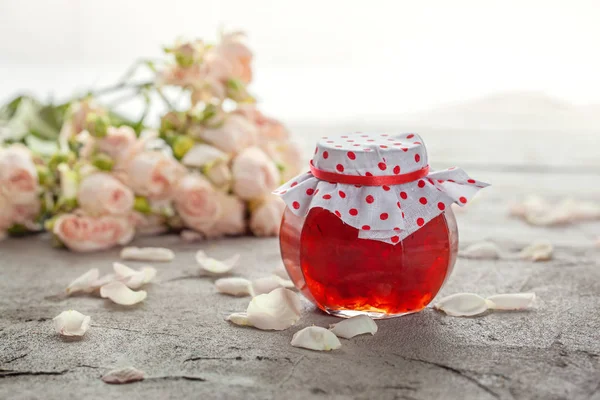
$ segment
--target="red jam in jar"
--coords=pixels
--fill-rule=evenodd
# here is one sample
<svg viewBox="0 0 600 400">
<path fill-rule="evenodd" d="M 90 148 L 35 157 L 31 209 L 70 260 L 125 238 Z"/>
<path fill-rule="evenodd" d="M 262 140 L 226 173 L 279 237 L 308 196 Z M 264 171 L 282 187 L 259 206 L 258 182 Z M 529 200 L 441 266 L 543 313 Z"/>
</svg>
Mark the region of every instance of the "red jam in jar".
<svg viewBox="0 0 600 400">
<path fill-rule="evenodd" d="M 334 214 L 321 208 L 312 208 L 305 218 L 296 216 L 289 209 L 285 211 L 280 232 L 281 253 L 286 269 L 297 288 L 321 309 L 331 314 L 348 317 L 365 313 L 375 318 L 396 316 L 416 312 L 427 306 L 434 298 L 453 269 L 458 247 L 458 234 L 455 218 L 450 210 L 437 216 L 420 229 L 395 245 L 373 240 L 358 239 L 358 230 L 345 223 Z"/>
<path fill-rule="evenodd" d="M 364 314 L 376 318 L 393 317 L 420 311 L 434 299 L 451 273 L 455 262 L 458 248 L 458 230 L 451 206 L 467 204 L 474 194 L 488 184 L 470 178 L 462 169 L 453 167 L 446 170 L 430 171 L 425 145 L 417 134 L 356 133 L 349 135 L 323 137 L 318 143 L 307 173 L 295 177 L 273 193 L 282 197 L 286 205 L 280 231 L 281 256 L 290 278 L 302 293 L 322 310 L 333 315 L 348 317 Z"/>
</svg>

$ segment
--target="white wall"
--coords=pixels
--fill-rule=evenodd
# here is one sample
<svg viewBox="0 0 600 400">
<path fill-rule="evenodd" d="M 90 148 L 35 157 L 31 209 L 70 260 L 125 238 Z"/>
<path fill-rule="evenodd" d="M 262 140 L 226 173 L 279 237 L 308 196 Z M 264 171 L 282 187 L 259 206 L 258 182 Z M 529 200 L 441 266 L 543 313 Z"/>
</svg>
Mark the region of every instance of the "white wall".
<svg viewBox="0 0 600 400">
<path fill-rule="evenodd" d="M 399 115 L 429 108 L 435 105 L 501 91 L 538 91 L 579 104 L 600 103 L 600 5 L 599 1 L 475 1 L 457 0 L 403 1 L 307 0 L 301 1 L 187 0 L 109 0 L 95 1 L 73 0 L 0 0 L 0 98 L 4 99 L 18 90 L 29 89 L 41 94 L 51 91 L 60 95 L 70 94 L 74 89 L 111 81 L 137 57 L 160 55 L 160 46 L 179 36 L 214 38 L 220 26 L 247 31 L 256 57 L 256 80 L 254 88 L 266 109 L 286 119 L 344 118 L 362 116 Z"/>
</svg>

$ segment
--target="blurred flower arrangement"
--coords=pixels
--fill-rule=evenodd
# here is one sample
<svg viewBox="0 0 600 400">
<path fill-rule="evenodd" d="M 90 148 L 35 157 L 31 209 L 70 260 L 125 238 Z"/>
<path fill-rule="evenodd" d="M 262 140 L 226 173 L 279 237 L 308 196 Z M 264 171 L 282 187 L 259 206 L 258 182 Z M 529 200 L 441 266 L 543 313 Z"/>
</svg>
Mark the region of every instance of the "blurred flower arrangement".
<svg viewBox="0 0 600 400">
<path fill-rule="evenodd" d="M 94 251 L 128 243 L 137 235 L 176 231 L 186 238 L 209 238 L 250 233 L 259 236 L 277 235 L 284 204 L 270 192 L 300 171 L 301 152 L 281 123 L 262 114 L 247 89 L 252 80 L 252 53 L 245 44 L 243 33 L 223 34 L 218 44 L 211 45 L 199 40 L 178 43 L 164 50 L 171 61 L 144 61 L 139 63 L 116 85 L 63 104 L 43 104 L 29 96 L 20 96 L 0 108 L 0 236 L 21 235 L 46 230 L 51 232 L 57 243 L 75 251 Z M 120 115 L 113 106 L 104 106 L 100 98 L 124 91 L 134 92 L 129 98 L 143 101 L 144 110 L 140 118 L 134 121 Z M 146 121 L 152 105 L 158 101 L 163 104 L 159 126 L 151 130 Z M 142 67 L 151 77 L 141 83 L 132 80 Z"/>
</svg>

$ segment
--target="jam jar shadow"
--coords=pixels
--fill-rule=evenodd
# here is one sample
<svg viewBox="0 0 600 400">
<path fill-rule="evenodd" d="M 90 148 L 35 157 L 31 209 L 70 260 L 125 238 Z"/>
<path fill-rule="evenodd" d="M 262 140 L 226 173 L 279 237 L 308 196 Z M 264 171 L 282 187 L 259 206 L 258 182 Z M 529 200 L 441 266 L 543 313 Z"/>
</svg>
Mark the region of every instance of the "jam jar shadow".
<svg viewBox="0 0 600 400">
<path fill-rule="evenodd" d="M 322 310 L 333 315 L 346 318 L 364 314 L 377 319 L 395 317 L 420 311 L 433 300 L 451 273 L 455 262 L 458 249 L 458 232 L 455 218 L 450 209 L 434 218 L 424 226 L 395 245 L 379 241 L 358 238 L 358 230 L 345 223 L 334 214 L 321 208 L 312 208 L 306 217 L 298 217 L 289 208 L 285 211 L 280 232 L 281 255 L 290 278 L 301 293 Z"/>
</svg>

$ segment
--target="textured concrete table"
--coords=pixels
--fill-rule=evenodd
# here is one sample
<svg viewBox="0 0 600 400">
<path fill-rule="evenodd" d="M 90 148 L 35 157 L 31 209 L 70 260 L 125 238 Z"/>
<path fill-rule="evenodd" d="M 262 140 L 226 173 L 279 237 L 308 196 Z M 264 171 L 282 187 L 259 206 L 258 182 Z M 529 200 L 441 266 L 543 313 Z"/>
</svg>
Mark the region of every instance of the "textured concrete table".
<svg viewBox="0 0 600 400">
<path fill-rule="evenodd" d="M 600 248 L 593 246 L 600 223 L 580 224 L 558 229 L 536 228 L 507 217 L 508 203 L 530 192 L 555 199 L 584 190 L 587 200 L 600 200 L 599 173 L 593 168 L 575 173 L 523 166 L 517 161 L 504 170 L 473 161 L 472 175 L 495 184 L 464 212 L 457 214 L 462 246 L 487 238 L 507 249 L 517 250 L 537 239 L 547 239 L 555 245 L 555 258 L 548 262 L 458 260 L 454 273 L 441 295 L 471 290 L 484 295 L 506 292 L 535 291 L 539 298 L 537 309 L 526 312 L 493 313 L 475 318 L 452 318 L 429 309 L 417 314 L 378 322 L 379 332 L 373 337 L 363 336 L 344 341 L 341 350 L 323 353 L 294 348 L 289 343 L 294 332 L 311 324 L 326 326 L 337 319 L 317 311 L 307 303 L 300 324 L 280 333 L 233 326 L 223 320 L 231 312 L 244 310 L 249 298 L 233 298 L 217 294 L 210 279 L 195 276 L 194 252 L 201 248 L 214 257 L 224 257 L 236 251 L 244 255 L 236 275 L 252 278 L 264 276 L 280 265 L 277 239 L 243 238 L 192 244 L 181 243 L 175 236 L 140 239 L 135 244 L 167 246 L 176 251 L 176 258 L 172 263 L 155 264 L 159 271 L 157 282 L 148 287 L 149 298 L 141 305 L 125 309 L 102 299 L 89 297 L 56 297 L 73 278 L 94 267 L 108 272 L 118 256 L 118 249 L 86 256 L 53 249 L 43 237 L 0 242 L 0 399 L 126 398 L 133 399 L 272 399 L 600 399 Z M 63 340 L 54 333 L 51 318 L 64 310 L 73 308 L 92 317 L 92 326 L 82 340 Z M 114 367 L 130 365 L 146 371 L 148 379 L 127 385 L 107 385 L 98 378 Z M 443 136 L 431 139 L 435 151 L 442 155 Z"/>
</svg>

